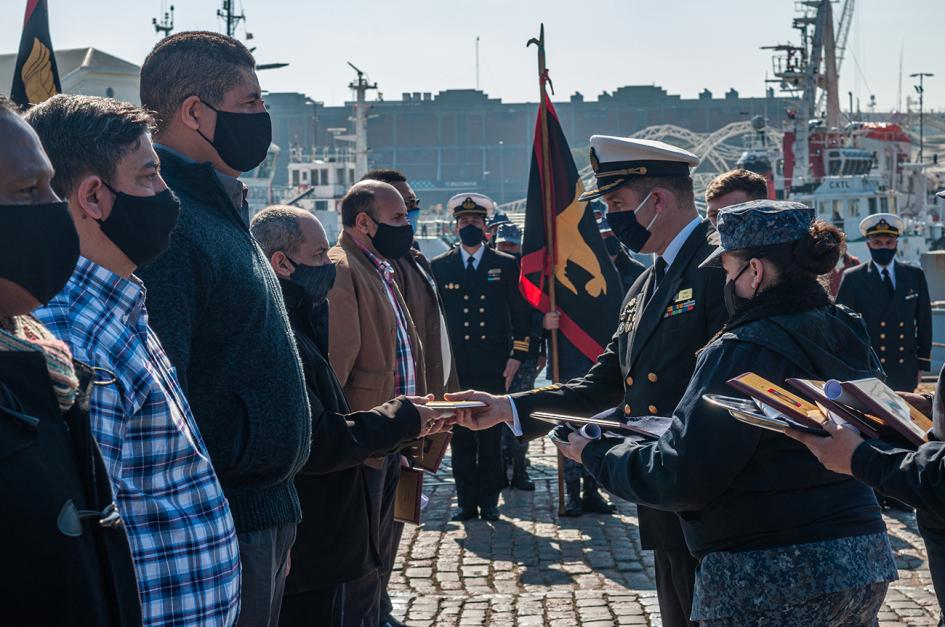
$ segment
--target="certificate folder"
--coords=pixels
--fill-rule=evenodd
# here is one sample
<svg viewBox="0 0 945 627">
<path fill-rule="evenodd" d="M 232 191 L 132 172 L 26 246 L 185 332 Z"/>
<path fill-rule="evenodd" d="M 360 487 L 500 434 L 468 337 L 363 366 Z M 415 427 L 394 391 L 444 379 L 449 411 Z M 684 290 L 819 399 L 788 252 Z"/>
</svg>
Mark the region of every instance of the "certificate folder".
<svg viewBox="0 0 945 627">
<path fill-rule="evenodd" d="M 774 409 L 802 425 L 815 430 L 822 431 L 827 418 L 816 405 L 798 396 L 752 372 L 748 372 L 727 381 L 730 386 Z"/>
<path fill-rule="evenodd" d="M 411 444 L 411 448 L 415 448 L 414 462 L 416 466 L 435 474 L 438 471 L 444 457 L 452 436 L 452 432 L 444 432 L 421 438 Z"/>
<path fill-rule="evenodd" d="M 647 438 L 657 439 L 666 431 L 672 423 L 672 419 L 667 417 L 647 416 L 632 419 L 625 422 L 602 417 L 615 415 L 615 410 L 611 409 L 591 417 L 583 417 L 545 412 L 532 412 L 531 417 L 551 423 L 558 424 L 585 425 L 597 425 L 603 430 L 615 431 L 625 435 L 635 435 Z"/>
<path fill-rule="evenodd" d="M 402 468 L 395 496 L 395 504 L 394 517 L 396 521 L 420 525 L 422 488 L 424 471 L 412 468 Z"/>
</svg>

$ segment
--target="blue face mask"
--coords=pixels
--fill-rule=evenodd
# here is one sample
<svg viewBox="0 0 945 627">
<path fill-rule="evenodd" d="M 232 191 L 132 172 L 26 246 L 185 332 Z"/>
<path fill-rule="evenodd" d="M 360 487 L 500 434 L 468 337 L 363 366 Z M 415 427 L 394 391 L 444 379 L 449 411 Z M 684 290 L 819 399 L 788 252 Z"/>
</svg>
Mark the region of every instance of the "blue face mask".
<svg viewBox="0 0 945 627">
<path fill-rule="evenodd" d="M 413 229 L 414 234 L 418 232 L 418 223 L 419 219 L 420 211 L 419 209 L 412 209 L 407 212 L 406 216 L 408 221 Z"/>
</svg>

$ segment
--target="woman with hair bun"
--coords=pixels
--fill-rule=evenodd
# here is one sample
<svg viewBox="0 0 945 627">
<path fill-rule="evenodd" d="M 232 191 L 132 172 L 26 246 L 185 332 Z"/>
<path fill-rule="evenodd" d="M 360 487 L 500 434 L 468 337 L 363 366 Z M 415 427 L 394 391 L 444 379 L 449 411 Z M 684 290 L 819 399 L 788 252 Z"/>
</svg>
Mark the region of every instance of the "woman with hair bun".
<svg viewBox="0 0 945 627">
<path fill-rule="evenodd" d="M 717 221 L 721 245 L 703 264 L 721 264 L 726 273 L 725 301 L 731 317 L 717 336 L 701 351 L 691 383 L 673 414 L 672 427 L 656 442 L 604 439 L 589 441 L 575 434 L 560 447 L 567 456 L 582 462 L 606 489 L 627 500 L 679 514 L 689 550 L 700 562 L 695 584 L 692 619 L 705 625 L 874 625 L 890 581 L 898 574 L 873 490 L 851 477 L 826 470 L 803 445 L 783 435 L 746 425 L 703 400 L 703 394 L 734 394 L 726 380 L 750 371 L 778 384 L 791 377 L 849 380 L 883 375 L 860 316 L 833 304 L 819 278 L 836 266 L 844 236 L 834 226 L 815 220 L 813 210 L 797 203 L 760 200 L 724 208 Z"/>
</svg>

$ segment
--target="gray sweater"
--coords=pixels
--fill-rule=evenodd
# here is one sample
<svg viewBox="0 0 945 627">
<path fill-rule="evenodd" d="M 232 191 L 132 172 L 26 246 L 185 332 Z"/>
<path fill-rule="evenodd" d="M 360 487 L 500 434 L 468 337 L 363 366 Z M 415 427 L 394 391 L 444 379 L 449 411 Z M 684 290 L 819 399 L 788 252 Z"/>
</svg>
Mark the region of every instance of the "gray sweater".
<svg viewBox="0 0 945 627">
<path fill-rule="evenodd" d="M 158 146 L 163 178 L 180 199 L 183 208 L 168 250 L 152 264 L 136 272 L 145 283 L 150 321 L 177 371 L 229 503 L 239 534 L 302 520 L 293 478 L 308 458 L 311 434 L 311 418 L 298 354 L 286 313 L 278 281 L 210 164 L 193 162 L 170 150 Z"/>
</svg>

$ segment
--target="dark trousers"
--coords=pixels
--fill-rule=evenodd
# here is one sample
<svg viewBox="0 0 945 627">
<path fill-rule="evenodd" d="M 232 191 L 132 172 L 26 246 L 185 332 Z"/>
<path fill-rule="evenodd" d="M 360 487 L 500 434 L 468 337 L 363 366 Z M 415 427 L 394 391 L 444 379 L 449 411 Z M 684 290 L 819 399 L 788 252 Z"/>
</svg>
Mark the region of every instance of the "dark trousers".
<svg viewBox="0 0 945 627">
<path fill-rule="evenodd" d="M 494 506 L 498 504 L 499 494 L 504 484 L 501 454 L 501 430 L 508 428 L 503 425 L 497 425 L 483 431 L 473 431 L 460 427 L 454 427 L 451 443 L 453 475 L 455 479 L 458 502 L 460 509 L 469 509 Z"/>
<path fill-rule="evenodd" d="M 374 570 L 359 579 L 344 584 L 343 588 L 342 611 L 342 627 L 377 627 L 380 623 L 380 570 Z"/>
<path fill-rule="evenodd" d="M 387 589 L 391 576 L 397 552 L 403 531 L 403 523 L 394 520 L 396 493 L 401 471 L 401 454 L 387 455 L 385 467 L 384 490 L 382 499 L 378 549 L 382 563 L 380 574 L 380 615 L 382 619 L 387 618 L 393 610 Z"/>
<path fill-rule="evenodd" d="M 240 552 L 242 589 L 240 614 L 237 623 L 237 627 L 276 627 L 279 623 L 290 550 L 295 541 L 296 531 L 296 524 L 287 524 L 258 531 L 238 534 Z"/>
<path fill-rule="evenodd" d="M 940 606 L 940 625 L 945 624 L 945 612 L 942 608 L 945 600 L 945 519 L 939 517 L 920 508 L 916 513 L 919 532 L 925 542 L 933 586 Z"/>
<path fill-rule="evenodd" d="M 281 613 L 279 619 L 279 627 L 342 627 L 344 587 L 339 585 L 334 587 L 303 592 L 284 596 L 282 602 Z"/>
<path fill-rule="evenodd" d="M 654 560 L 657 592 L 663 627 L 697 627 L 697 623 L 689 621 L 691 614 L 695 574 L 698 563 L 686 549 L 656 549 L 654 553 Z"/>
<path fill-rule="evenodd" d="M 482 431 L 471 431 L 461 427 L 454 427 L 451 443 L 452 469 L 456 485 L 457 497 L 460 509 L 468 509 L 497 506 L 500 492 L 505 484 L 502 457 L 502 430 L 508 428 L 501 424 Z M 504 361 L 492 376 L 464 376 L 460 373 L 460 385 L 462 389 L 474 389 L 496 394 L 505 393 L 503 375 Z"/>
</svg>

